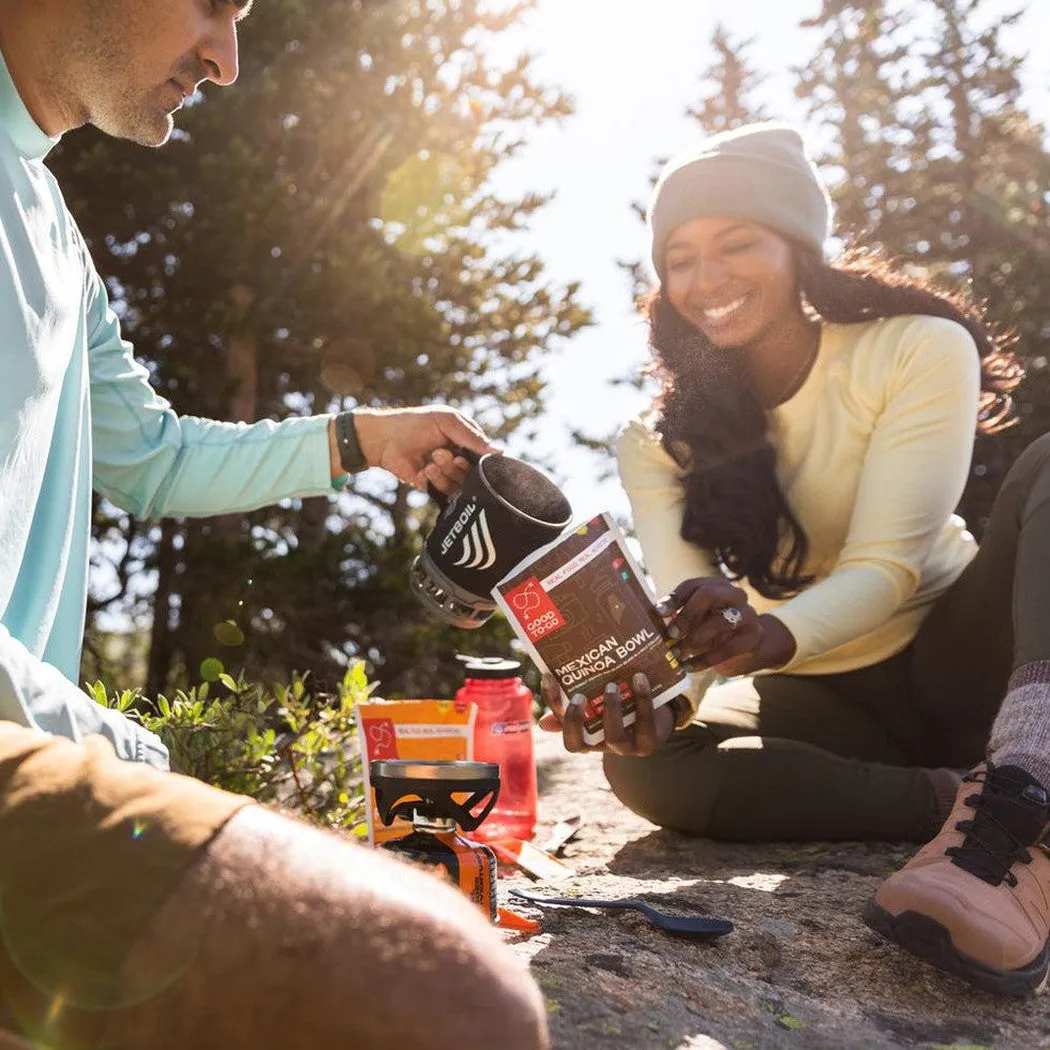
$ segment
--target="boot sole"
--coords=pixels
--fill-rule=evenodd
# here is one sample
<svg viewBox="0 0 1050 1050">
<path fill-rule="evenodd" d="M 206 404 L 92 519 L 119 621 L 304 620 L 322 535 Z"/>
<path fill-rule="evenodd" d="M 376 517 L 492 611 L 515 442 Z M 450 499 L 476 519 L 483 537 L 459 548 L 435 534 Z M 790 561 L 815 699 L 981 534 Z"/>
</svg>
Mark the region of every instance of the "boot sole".
<svg viewBox="0 0 1050 1050">
<path fill-rule="evenodd" d="M 991 968 L 959 952 L 955 947 L 948 929 L 930 917 L 913 911 L 905 911 L 895 917 L 872 900 L 866 906 L 863 916 L 864 921 L 872 930 L 923 960 L 946 972 L 963 979 L 977 987 L 997 994 L 1020 998 L 1040 993 L 1046 988 L 1050 965 L 1050 940 L 1037 957 L 1028 967 L 1010 971 Z"/>
</svg>

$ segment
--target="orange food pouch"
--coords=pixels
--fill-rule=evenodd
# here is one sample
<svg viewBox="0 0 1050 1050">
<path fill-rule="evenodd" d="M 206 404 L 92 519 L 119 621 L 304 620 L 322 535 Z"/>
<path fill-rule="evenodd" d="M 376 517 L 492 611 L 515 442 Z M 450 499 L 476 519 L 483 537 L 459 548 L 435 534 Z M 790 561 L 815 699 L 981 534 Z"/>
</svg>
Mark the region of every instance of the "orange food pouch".
<svg viewBox="0 0 1050 1050">
<path fill-rule="evenodd" d="M 379 818 L 369 773 L 370 762 L 377 760 L 466 761 L 473 760 L 473 732 L 477 708 L 474 704 L 458 704 L 453 700 L 419 699 L 389 701 L 374 699 L 357 705 L 356 716 L 361 750 L 367 811 L 368 841 L 375 845 L 403 836 L 413 830 L 410 822 L 397 818 L 391 826 L 384 826 Z"/>
</svg>

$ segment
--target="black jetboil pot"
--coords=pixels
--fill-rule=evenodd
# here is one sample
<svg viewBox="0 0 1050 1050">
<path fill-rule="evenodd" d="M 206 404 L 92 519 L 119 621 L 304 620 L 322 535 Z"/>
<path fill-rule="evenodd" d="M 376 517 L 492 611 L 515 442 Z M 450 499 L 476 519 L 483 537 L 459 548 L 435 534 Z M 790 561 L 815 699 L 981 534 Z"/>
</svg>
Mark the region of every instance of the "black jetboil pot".
<svg viewBox="0 0 1050 1050">
<path fill-rule="evenodd" d="M 489 814 L 498 799 L 500 786 L 499 765 L 495 763 L 459 761 L 376 760 L 369 766 L 379 817 L 386 826 L 399 817 L 411 821 L 414 830 L 406 836 L 384 842 L 381 847 L 406 859 L 435 869 L 477 904 L 494 924 L 497 918 L 497 866 L 495 854 L 488 846 L 471 840 L 459 832 L 475 830 Z"/>
<path fill-rule="evenodd" d="M 414 562 L 409 573 L 414 593 L 431 613 L 448 624 L 462 628 L 480 628 L 497 609 L 490 595 L 497 582 L 531 553 L 557 538 L 571 522 L 572 508 L 560 489 L 545 474 L 521 461 L 505 455 L 487 454 L 475 462 L 460 492 L 450 500 L 431 488 L 430 493 L 443 507 L 421 555 Z"/>
</svg>

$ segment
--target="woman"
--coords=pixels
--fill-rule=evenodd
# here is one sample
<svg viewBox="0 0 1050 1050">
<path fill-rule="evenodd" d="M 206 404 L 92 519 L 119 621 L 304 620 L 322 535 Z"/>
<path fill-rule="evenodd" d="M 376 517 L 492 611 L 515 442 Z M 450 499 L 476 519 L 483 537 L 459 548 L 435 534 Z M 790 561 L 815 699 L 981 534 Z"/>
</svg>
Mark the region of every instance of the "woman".
<svg viewBox="0 0 1050 1050">
<path fill-rule="evenodd" d="M 649 208 L 653 261 L 660 281 L 647 307 L 660 394 L 652 416 L 625 428 L 617 456 L 640 542 L 683 661 L 695 673 L 691 698 L 653 712 L 644 680 L 632 684 L 640 705 L 636 726 L 623 729 L 618 691 L 607 694 L 605 769 L 612 788 L 630 808 L 663 826 L 724 839 L 935 839 L 880 889 L 867 921 L 925 958 L 994 990 L 1020 994 L 1046 983 L 1050 862 L 1035 846 L 1047 824 L 1050 759 L 1050 437 L 1039 440 L 1019 459 L 1005 481 L 980 551 L 954 511 L 967 480 L 975 430 L 992 431 L 1006 423 L 1021 367 L 985 326 L 977 309 L 862 256 L 830 266 L 822 258 L 831 223 L 828 198 L 796 130 L 766 123 L 717 136 L 665 168 Z M 563 709 L 553 682 L 547 682 L 548 728 L 562 727 L 568 748 L 581 750 L 579 698 Z"/>
</svg>

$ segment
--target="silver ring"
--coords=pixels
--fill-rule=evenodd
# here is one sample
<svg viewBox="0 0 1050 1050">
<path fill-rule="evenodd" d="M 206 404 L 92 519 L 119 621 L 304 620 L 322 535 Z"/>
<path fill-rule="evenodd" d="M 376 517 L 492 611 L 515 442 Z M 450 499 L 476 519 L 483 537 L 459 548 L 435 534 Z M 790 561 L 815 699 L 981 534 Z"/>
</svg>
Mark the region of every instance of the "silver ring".
<svg viewBox="0 0 1050 1050">
<path fill-rule="evenodd" d="M 738 608 L 730 606 L 721 609 L 721 616 L 731 630 L 735 630 L 743 620 L 744 616 L 743 612 Z"/>
</svg>

